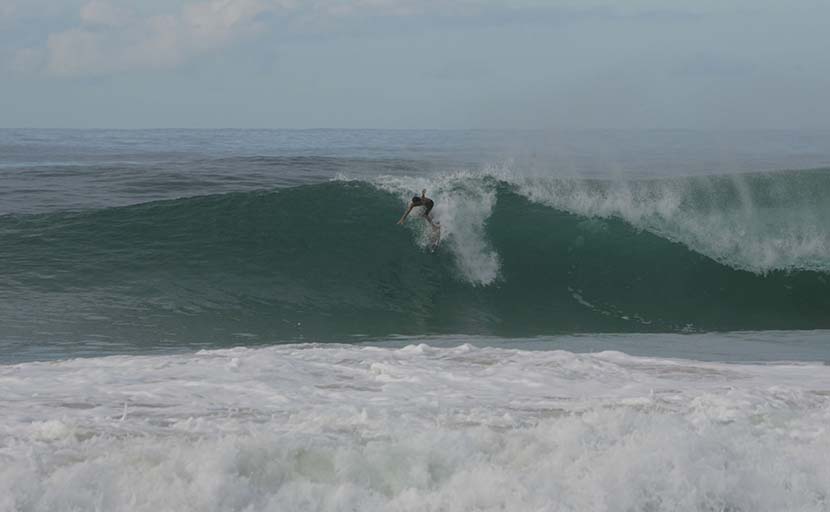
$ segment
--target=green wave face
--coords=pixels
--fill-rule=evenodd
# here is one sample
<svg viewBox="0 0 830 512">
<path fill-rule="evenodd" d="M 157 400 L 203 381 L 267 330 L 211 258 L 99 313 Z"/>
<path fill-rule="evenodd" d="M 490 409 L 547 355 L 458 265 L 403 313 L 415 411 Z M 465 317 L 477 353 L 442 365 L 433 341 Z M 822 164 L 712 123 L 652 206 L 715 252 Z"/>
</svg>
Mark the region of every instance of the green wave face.
<svg viewBox="0 0 830 512">
<path fill-rule="evenodd" d="M 774 176 L 747 177 L 742 183 L 720 178 L 631 183 L 507 180 L 492 176 L 455 175 L 438 182 L 379 180 L 372 183 L 339 181 L 266 192 L 206 196 L 77 213 L 0 217 L 2 288 L 3 337 L 52 340 L 100 339 L 102 344 L 124 339 L 137 343 L 223 343 L 239 338 L 267 341 L 348 339 L 356 335 L 463 333 L 508 336 L 585 332 L 801 329 L 830 328 L 830 256 L 825 252 L 828 232 L 820 188 L 830 190 L 824 173 L 806 173 L 776 184 Z M 435 253 L 428 251 L 428 225 L 414 214 L 403 227 L 396 224 L 408 196 L 427 184 L 436 202 L 435 217 L 442 225 L 442 242 Z"/>
</svg>

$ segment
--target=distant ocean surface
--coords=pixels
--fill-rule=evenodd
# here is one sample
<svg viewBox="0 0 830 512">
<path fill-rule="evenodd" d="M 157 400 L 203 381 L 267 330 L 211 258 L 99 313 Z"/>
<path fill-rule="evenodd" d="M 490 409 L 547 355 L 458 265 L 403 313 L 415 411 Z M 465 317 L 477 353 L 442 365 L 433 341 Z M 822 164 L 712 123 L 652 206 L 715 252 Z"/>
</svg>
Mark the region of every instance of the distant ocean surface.
<svg viewBox="0 0 830 512">
<path fill-rule="evenodd" d="M 509 132 L 487 131 L 281 130 L 0 130 L 0 510 L 692 510 L 731 511 L 830 510 L 830 158 L 830 132 L 764 131 L 740 132 L 651 131 Z M 423 189 L 436 201 L 433 216 L 442 226 L 438 250 L 430 251 L 430 227 L 414 213 L 403 227 L 396 224 L 411 197 Z"/>
</svg>

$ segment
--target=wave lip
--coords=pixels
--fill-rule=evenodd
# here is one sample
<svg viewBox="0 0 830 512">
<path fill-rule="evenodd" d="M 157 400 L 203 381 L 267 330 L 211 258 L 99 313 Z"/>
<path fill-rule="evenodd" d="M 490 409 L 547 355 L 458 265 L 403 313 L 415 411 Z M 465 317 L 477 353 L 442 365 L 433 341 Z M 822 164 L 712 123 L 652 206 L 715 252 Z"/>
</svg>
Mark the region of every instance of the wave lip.
<svg viewBox="0 0 830 512">
<path fill-rule="evenodd" d="M 761 273 L 777 270 L 812 270 L 822 272 L 830 272 L 830 232 L 827 228 L 830 217 L 830 209 L 823 197 L 824 192 L 830 190 L 830 175 L 824 170 L 721 176 L 707 176 L 620 181 L 596 180 L 551 180 L 519 179 L 514 181 L 518 192 L 532 201 L 586 217 L 621 219 L 633 226 L 683 244 L 692 250 L 735 268 Z"/>
</svg>

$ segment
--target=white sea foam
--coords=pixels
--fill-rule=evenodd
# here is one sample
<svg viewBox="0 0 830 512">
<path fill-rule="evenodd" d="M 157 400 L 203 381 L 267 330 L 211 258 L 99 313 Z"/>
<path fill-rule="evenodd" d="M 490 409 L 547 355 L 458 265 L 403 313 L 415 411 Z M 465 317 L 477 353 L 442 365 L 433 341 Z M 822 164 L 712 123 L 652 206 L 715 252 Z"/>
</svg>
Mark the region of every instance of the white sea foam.
<svg viewBox="0 0 830 512">
<path fill-rule="evenodd" d="M 382 176 L 373 181 L 376 186 L 400 196 L 403 205 L 407 205 L 413 195 L 420 194 L 421 190 L 426 189 L 429 197 L 435 199 L 436 205 L 431 215 L 441 226 L 441 238 L 450 249 L 455 257 L 457 266 L 465 280 L 476 285 L 488 285 L 498 280 L 500 264 L 498 255 L 491 247 L 487 240 L 485 232 L 485 223 L 492 213 L 496 203 L 496 191 L 494 186 L 482 179 L 482 174 L 465 171 L 457 171 L 446 175 L 427 177 L 404 177 Z M 409 223 L 421 231 L 420 244 L 425 248 L 429 243 L 429 230 L 425 223 Z"/>
<path fill-rule="evenodd" d="M 211 351 L 188 355 L 103 358 L 0 366 L 0 511 L 68 510 L 178 511 L 197 510 L 393 510 L 754 511 L 827 511 L 830 505 L 830 367 L 817 364 L 748 365 L 631 357 L 618 352 L 588 354 L 472 347 L 438 348 L 420 344 L 397 349 L 353 346 L 303 345 Z"/>
</svg>

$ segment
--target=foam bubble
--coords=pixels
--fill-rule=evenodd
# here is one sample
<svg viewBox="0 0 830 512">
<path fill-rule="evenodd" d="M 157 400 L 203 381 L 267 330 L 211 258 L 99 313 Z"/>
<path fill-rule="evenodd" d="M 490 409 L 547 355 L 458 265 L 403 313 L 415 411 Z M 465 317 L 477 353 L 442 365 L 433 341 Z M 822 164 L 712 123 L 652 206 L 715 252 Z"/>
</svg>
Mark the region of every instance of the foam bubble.
<svg viewBox="0 0 830 512">
<path fill-rule="evenodd" d="M 65 438 L 71 435 L 72 431 L 69 427 L 60 421 L 56 420 L 41 421 L 32 422 L 32 438 L 45 441 L 53 441 Z"/>
</svg>

